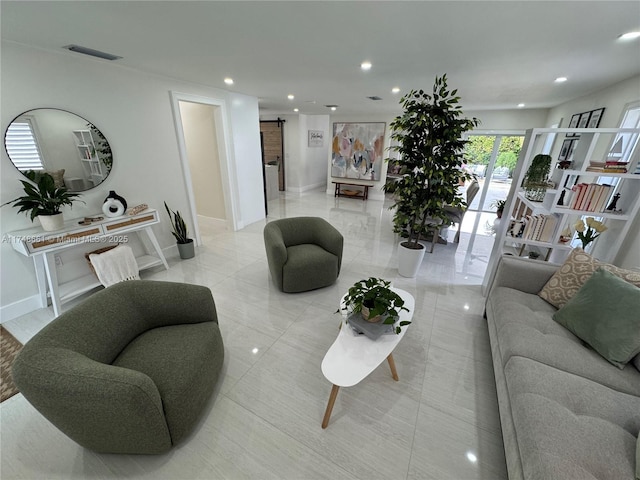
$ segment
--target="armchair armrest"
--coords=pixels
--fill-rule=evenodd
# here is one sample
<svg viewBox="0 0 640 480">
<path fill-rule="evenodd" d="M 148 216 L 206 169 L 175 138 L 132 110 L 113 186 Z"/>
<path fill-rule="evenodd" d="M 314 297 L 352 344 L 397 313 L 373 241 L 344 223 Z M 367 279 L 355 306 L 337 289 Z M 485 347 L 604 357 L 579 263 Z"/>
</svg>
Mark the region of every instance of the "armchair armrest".
<svg viewBox="0 0 640 480">
<path fill-rule="evenodd" d="M 286 247 L 282 233 L 279 227 L 275 224 L 267 223 L 263 232 L 265 248 L 269 267 L 272 276 L 278 285 L 280 289 L 282 289 L 283 281 L 283 273 L 282 268 L 286 262 L 288 257 Z"/>
<path fill-rule="evenodd" d="M 151 378 L 140 372 L 97 362 L 77 352 L 64 348 L 40 346 L 38 342 L 28 342 L 13 365 L 13 374 L 16 385 L 34 407 L 68 436 L 85 447 L 97 451 L 113 451 L 113 445 L 120 445 L 123 452 L 135 450 L 150 453 L 161 453 L 172 447 L 159 391 Z"/>
<path fill-rule="evenodd" d="M 342 257 L 344 239 L 341 233 L 330 224 L 327 221 L 327 225 L 320 225 L 315 232 L 315 240 L 319 246 L 338 257 L 338 268 L 340 269 Z"/>
</svg>

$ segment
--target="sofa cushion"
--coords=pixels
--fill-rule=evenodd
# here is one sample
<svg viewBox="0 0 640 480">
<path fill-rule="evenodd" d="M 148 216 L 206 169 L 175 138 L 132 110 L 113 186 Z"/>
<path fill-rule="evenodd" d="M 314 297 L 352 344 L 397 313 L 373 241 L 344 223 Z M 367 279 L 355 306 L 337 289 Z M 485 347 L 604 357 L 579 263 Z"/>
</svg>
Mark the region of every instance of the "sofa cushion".
<svg viewBox="0 0 640 480">
<path fill-rule="evenodd" d="M 538 294 L 542 298 L 557 308 L 563 307 L 579 290 L 582 286 L 599 267 L 603 268 L 628 282 L 640 288 L 640 272 L 636 272 L 619 268 L 613 265 L 600 262 L 579 248 L 572 250 L 563 264 L 553 276 L 549 280 Z"/>
<path fill-rule="evenodd" d="M 495 326 L 497 347 L 504 366 L 511 357 L 518 356 L 530 358 L 546 364 L 592 380 L 624 393 L 640 396 L 640 372 L 631 365 L 627 365 L 622 371 L 607 361 L 595 351 L 585 346 L 582 341 L 562 326 L 553 320 L 552 316 L 556 309 L 536 295 L 526 293 L 506 287 L 497 287 L 488 298 L 487 312 Z"/>
<path fill-rule="evenodd" d="M 552 478 L 557 480 L 620 479 L 633 479 L 635 471 L 636 439 L 640 430 L 640 398 L 615 391 L 597 383 L 526 358 L 512 357 L 504 368 L 513 416 L 513 420 L 522 461 L 524 478 Z"/>
<path fill-rule="evenodd" d="M 566 305 L 552 316 L 555 320 L 591 346 L 611 363 L 621 368 L 640 352 L 640 289 L 605 270 L 600 268 L 589 278 L 577 293 Z"/>
</svg>

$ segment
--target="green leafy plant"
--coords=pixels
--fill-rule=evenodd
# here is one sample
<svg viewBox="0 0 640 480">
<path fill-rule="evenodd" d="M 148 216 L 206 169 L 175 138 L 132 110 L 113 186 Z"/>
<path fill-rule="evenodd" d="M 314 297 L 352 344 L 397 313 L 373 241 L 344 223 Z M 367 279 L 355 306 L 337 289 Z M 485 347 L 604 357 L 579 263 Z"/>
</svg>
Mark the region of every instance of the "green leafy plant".
<svg viewBox="0 0 640 480">
<path fill-rule="evenodd" d="M 501 217 L 505 207 L 506 201 L 507 200 L 501 199 L 500 200 L 496 199 L 496 200 L 492 201 L 490 205 L 490 207 L 492 207 L 496 208 L 496 212 L 499 218 Z"/>
<path fill-rule="evenodd" d="M 168 205 L 164 201 L 164 205 L 167 212 L 171 221 L 172 227 L 172 235 L 176 238 L 177 243 L 182 244 L 190 243 L 191 240 L 188 235 L 188 231 L 187 226 L 184 220 L 179 211 L 173 211 L 169 209 Z"/>
<path fill-rule="evenodd" d="M 14 207 L 19 207 L 18 213 L 27 212 L 32 222 L 38 216 L 49 216 L 61 213 L 61 208 L 66 205 L 71 206 L 74 201 L 78 201 L 79 193 L 71 193 L 64 187 L 56 187 L 53 178 L 50 174 L 30 170 L 23 173 L 29 181 L 21 180 L 26 195 L 19 197 L 2 205 L 13 204 Z"/>
<path fill-rule="evenodd" d="M 450 222 L 444 206 L 465 207 L 465 202 L 458 193 L 459 181 L 472 179 L 472 175 L 463 169 L 463 149 L 466 143 L 461 134 L 480 124 L 477 118 L 463 118 L 456 90 L 450 91 L 447 84 L 447 77 L 436 77 L 431 95 L 422 90 L 412 90 L 399 101 L 405 111 L 390 124 L 392 131 L 391 137 L 398 144 L 390 149 L 399 153 L 399 159 L 386 159 L 398 164 L 400 178 L 390 180 L 384 187 L 385 192 L 394 194 L 397 202 L 390 208 L 397 208 L 394 217 L 394 231 L 409 238 L 402 245 L 408 248 L 419 249 L 423 247 L 418 242 L 421 235 L 426 235 L 429 225 L 426 220 L 430 218 Z"/>
<path fill-rule="evenodd" d="M 397 320 L 401 311 L 409 311 L 404 305 L 404 300 L 390 288 L 391 283 L 379 278 L 371 277 L 368 279 L 364 279 L 357 282 L 349 289 L 347 294 L 344 298 L 344 305 L 354 313 L 362 312 L 363 308 L 368 311 L 368 317 L 373 318 L 380 315 L 383 319 L 383 324 L 393 325 Z M 395 333 L 399 334 L 402 327 L 410 324 L 410 321 L 401 321 L 395 329 Z"/>
<path fill-rule="evenodd" d="M 100 130 L 92 124 L 88 123 L 87 125 L 90 129 L 93 134 L 97 137 L 96 146 L 97 151 L 100 153 L 100 159 L 106 167 L 108 172 L 110 172 L 112 168 L 113 159 L 112 158 L 112 151 L 110 145 Z"/>
<path fill-rule="evenodd" d="M 533 159 L 525 175 L 523 182 L 523 186 L 525 190 L 525 195 L 529 200 L 541 202 L 544 198 L 548 184 L 548 177 L 552 158 L 550 155 L 542 154 L 537 154 Z"/>
</svg>

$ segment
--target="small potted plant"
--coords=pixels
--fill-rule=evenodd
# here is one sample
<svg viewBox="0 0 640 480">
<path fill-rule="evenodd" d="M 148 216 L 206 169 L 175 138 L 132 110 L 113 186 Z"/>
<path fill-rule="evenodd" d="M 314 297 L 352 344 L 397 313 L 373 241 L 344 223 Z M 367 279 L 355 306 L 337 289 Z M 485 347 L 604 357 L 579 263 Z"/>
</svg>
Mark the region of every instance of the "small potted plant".
<svg viewBox="0 0 640 480">
<path fill-rule="evenodd" d="M 30 182 L 21 180 L 26 195 L 19 197 L 2 205 L 12 204 L 19 209 L 18 213 L 25 212 L 29 214 L 31 221 L 38 217 L 42 226 L 45 231 L 52 231 L 62 229 L 64 220 L 61 208 L 66 205 L 72 205 L 73 201 L 77 201 L 78 193 L 71 193 L 64 187 L 56 187 L 53 178 L 50 174 L 30 170 L 24 173 Z"/>
<path fill-rule="evenodd" d="M 189 238 L 187 226 L 179 211 L 172 211 L 164 201 L 165 208 L 171 221 L 172 227 L 172 233 L 176 240 L 181 260 L 182 259 L 189 259 L 195 257 L 195 251 L 193 239 Z"/>
<path fill-rule="evenodd" d="M 526 173 L 523 184 L 526 198 L 532 201 L 542 202 L 546 193 L 548 185 L 548 177 L 552 158 L 550 155 L 542 154 L 538 154 L 533 159 Z"/>
<path fill-rule="evenodd" d="M 505 207 L 506 201 L 507 200 L 499 200 L 495 199 L 490 205 L 490 207 L 495 207 L 496 209 L 496 214 L 498 218 L 502 218 L 502 215 Z"/>
<path fill-rule="evenodd" d="M 383 324 L 392 325 L 397 321 L 401 311 L 409 311 L 404 305 L 404 300 L 390 288 L 391 283 L 379 278 L 371 277 L 368 279 L 364 279 L 357 282 L 349 289 L 347 294 L 344 298 L 344 308 L 354 313 L 361 313 L 363 318 L 370 322 L 382 322 Z M 410 324 L 410 321 L 402 321 L 395 327 L 395 333 L 399 334 L 402 327 Z"/>
</svg>

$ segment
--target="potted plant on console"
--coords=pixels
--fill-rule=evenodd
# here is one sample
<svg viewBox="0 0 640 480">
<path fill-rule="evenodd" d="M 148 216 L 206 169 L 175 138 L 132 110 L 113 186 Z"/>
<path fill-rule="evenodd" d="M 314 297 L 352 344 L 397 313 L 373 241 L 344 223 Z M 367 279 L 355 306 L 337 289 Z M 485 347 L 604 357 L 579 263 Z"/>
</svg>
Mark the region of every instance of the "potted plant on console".
<svg viewBox="0 0 640 480">
<path fill-rule="evenodd" d="M 391 283 L 379 278 L 371 277 L 368 279 L 364 279 L 357 282 L 349 289 L 343 300 L 343 305 L 342 309 L 350 311 L 355 314 L 360 313 L 364 319 L 372 323 L 379 322 L 386 325 L 392 325 L 396 323 L 401 311 L 409 311 L 404 305 L 404 300 L 395 292 L 391 288 Z M 401 321 L 395 328 L 395 333 L 399 334 L 402 327 L 410 324 L 410 321 Z M 341 312 L 340 308 L 336 313 Z"/>
<path fill-rule="evenodd" d="M 188 230 L 185 222 L 179 211 L 175 211 L 170 210 L 165 201 L 164 205 L 172 224 L 172 234 L 176 240 L 179 253 L 181 259 L 189 259 L 195 256 L 194 240 L 188 237 Z"/>
<path fill-rule="evenodd" d="M 61 229 L 64 223 L 63 214 L 60 209 L 67 204 L 71 206 L 74 201 L 78 201 L 79 194 L 68 192 L 67 188 L 63 187 L 56 187 L 53 178 L 50 174 L 30 170 L 23 173 L 30 182 L 21 180 L 26 195 L 19 197 L 2 205 L 12 204 L 19 209 L 18 213 L 27 212 L 32 222 L 37 216 L 44 231 L 53 231 Z"/>
<path fill-rule="evenodd" d="M 437 236 L 437 227 L 450 221 L 444 206 L 463 207 L 465 202 L 457 193 L 460 179 L 470 180 L 473 176 L 463 169 L 463 149 L 466 141 L 461 138 L 463 133 L 480 124 L 477 118 L 464 118 L 459 103 L 460 97 L 456 96 L 457 90 L 449 91 L 446 75 L 436 78 L 431 95 L 422 90 L 412 90 L 399 101 L 405 111 L 390 124 L 392 131 L 391 137 L 398 144 L 390 149 L 400 154 L 398 159 L 392 159 L 399 167 L 399 178 L 390 179 L 384 186 L 385 192 L 395 194 L 396 202 L 392 207 L 396 207 L 394 218 L 394 231 L 409 238 L 399 245 L 399 274 L 410 278 L 415 276 L 425 253 L 424 246 L 419 243 L 420 236 L 427 236 L 429 229 Z"/>
</svg>

